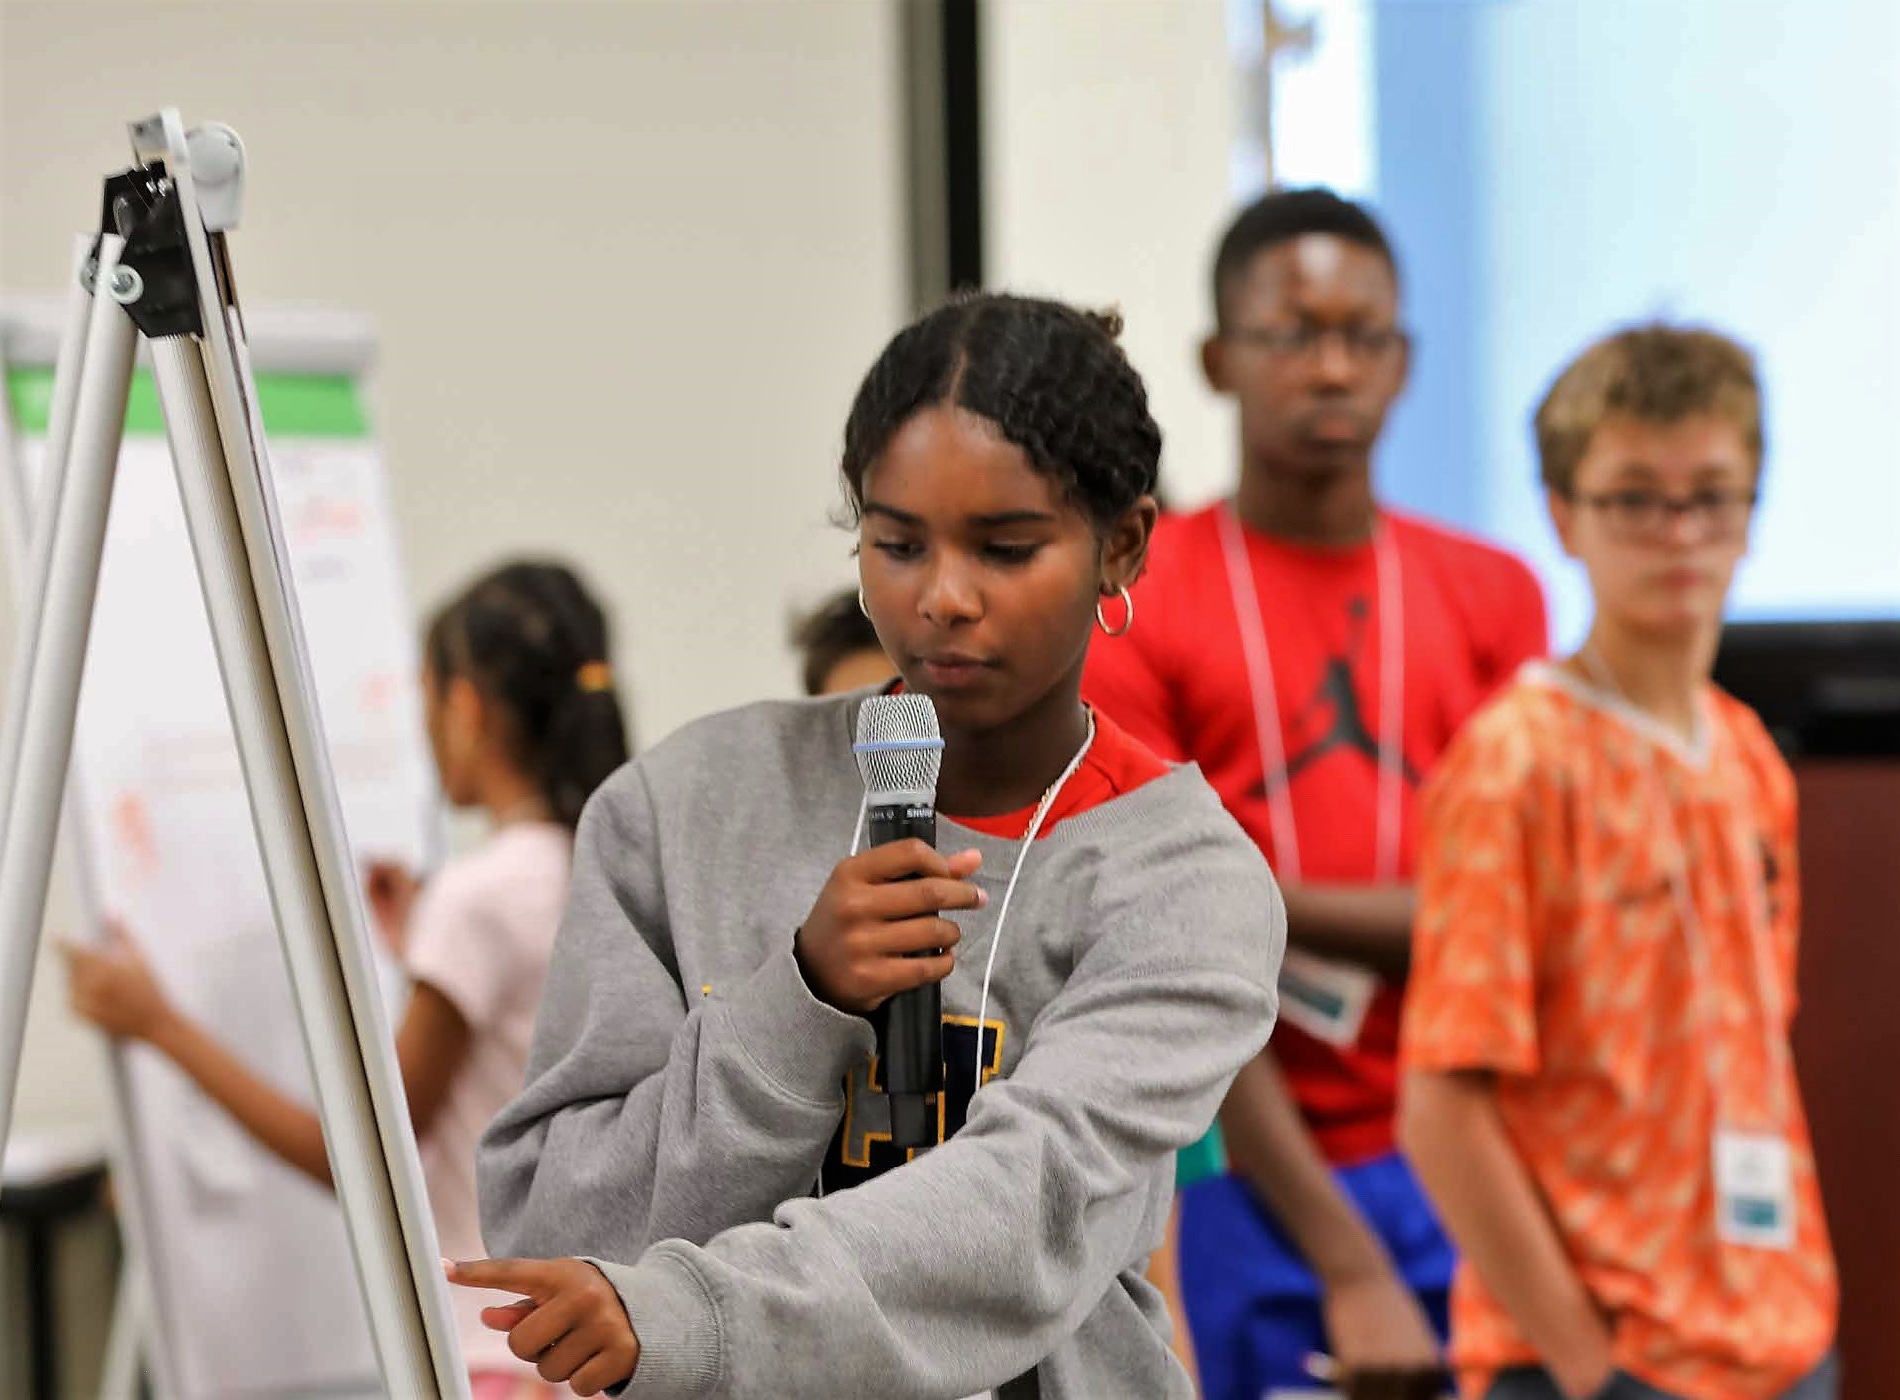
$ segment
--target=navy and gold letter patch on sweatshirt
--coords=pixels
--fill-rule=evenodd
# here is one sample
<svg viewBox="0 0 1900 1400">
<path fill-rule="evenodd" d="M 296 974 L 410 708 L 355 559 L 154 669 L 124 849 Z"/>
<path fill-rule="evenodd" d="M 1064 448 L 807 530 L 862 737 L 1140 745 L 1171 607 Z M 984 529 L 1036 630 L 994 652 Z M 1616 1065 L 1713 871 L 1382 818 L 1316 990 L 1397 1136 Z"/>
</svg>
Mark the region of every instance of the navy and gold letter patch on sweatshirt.
<svg viewBox="0 0 1900 1400">
<path fill-rule="evenodd" d="M 859 1185 L 908 1160 L 916 1149 L 898 1150 L 890 1144 L 889 1105 L 884 1093 L 878 1061 L 874 1056 L 846 1076 L 846 1113 L 823 1166 L 822 1189 L 825 1195 Z M 937 1142 L 946 1141 L 964 1125 L 975 1086 L 980 1052 L 982 1081 L 986 1083 L 1000 1070 L 1003 1026 L 999 1020 L 987 1020 L 979 1036 L 975 1017 L 944 1015 L 941 1036 L 944 1064 L 944 1091 L 937 1096 Z"/>
</svg>

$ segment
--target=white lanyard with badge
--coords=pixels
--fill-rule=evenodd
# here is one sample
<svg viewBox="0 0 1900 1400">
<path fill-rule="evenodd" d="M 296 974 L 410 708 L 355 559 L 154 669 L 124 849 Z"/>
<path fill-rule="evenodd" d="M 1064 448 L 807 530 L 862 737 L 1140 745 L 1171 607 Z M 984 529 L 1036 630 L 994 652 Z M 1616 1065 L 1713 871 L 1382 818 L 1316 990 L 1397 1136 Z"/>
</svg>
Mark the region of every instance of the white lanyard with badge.
<svg viewBox="0 0 1900 1400">
<path fill-rule="evenodd" d="M 1246 667 L 1265 786 L 1276 867 L 1287 884 L 1299 885 L 1302 875 L 1297 828 L 1266 627 L 1240 521 L 1230 504 L 1219 512 L 1224 557 Z M 1378 606 L 1377 625 L 1380 646 L 1378 760 L 1375 879 L 1383 884 L 1397 881 L 1402 827 L 1404 634 L 1400 560 L 1388 526 L 1376 524 L 1373 541 Z M 1368 969 L 1288 947 L 1281 969 L 1282 1017 L 1316 1039 L 1342 1048 L 1356 1044 L 1381 980 Z"/>
<path fill-rule="evenodd" d="M 1661 772 L 1652 756 L 1650 773 L 1679 851 L 1670 873 L 1706 1048 L 1711 1095 L 1715 1106 L 1712 1152 L 1718 1239 L 1729 1244 L 1779 1250 L 1791 1249 L 1795 1242 L 1793 1154 L 1787 1135 L 1789 1066 L 1769 961 L 1770 918 L 1767 910 L 1765 868 L 1759 849 L 1746 831 L 1730 837 L 1742 862 L 1748 945 L 1763 1031 L 1764 1066 L 1769 1077 L 1768 1125 L 1751 1129 L 1741 1127 L 1724 1103 L 1731 1062 L 1721 1034 L 1722 1016 L 1710 964 L 1708 941 L 1689 885 L 1687 833 L 1678 825 Z M 1587 646 L 1577 654 L 1596 682 L 1629 705 L 1628 699 L 1605 663 Z"/>
</svg>

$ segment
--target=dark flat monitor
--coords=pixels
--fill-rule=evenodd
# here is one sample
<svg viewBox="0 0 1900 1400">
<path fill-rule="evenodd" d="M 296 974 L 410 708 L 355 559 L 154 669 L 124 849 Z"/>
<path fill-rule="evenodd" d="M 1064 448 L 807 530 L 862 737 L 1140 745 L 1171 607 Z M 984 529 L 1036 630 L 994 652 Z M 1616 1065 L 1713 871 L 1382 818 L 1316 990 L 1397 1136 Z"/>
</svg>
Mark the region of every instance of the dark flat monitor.
<svg viewBox="0 0 1900 1400">
<path fill-rule="evenodd" d="M 1900 619 L 1893 620 L 1731 623 L 1725 630 L 1715 666 L 1715 681 L 1757 711 L 1786 756 L 1900 758 Z"/>
</svg>

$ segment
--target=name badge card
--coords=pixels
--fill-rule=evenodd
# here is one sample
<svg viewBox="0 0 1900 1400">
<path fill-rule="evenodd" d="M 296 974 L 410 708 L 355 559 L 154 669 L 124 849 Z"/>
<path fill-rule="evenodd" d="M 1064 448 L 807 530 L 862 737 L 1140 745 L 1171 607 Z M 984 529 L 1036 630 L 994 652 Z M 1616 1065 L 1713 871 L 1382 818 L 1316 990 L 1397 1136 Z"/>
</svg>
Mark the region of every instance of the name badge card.
<svg viewBox="0 0 1900 1400">
<path fill-rule="evenodd" d="M 1713 1144 L 1718 1217 L 1718 1237 L 1726 1243 L 1779 1250 L 1792 1248 L 1794 1241 L 1794 1215 L 1792 1155 L 1787 1139 L 1777 1134 L 1745 1132 L 1719 1127 Z"/>
<path fill-rule="evenodd" d="M 1369 971 L 1290 948 L 1284 954 L 1279 983 L 1282 1018 L 1316 1039 L 1340 1047 L 1356 1045 L 1368 1009 L 1378 989 L 1379 979 Z"/>
</svg>

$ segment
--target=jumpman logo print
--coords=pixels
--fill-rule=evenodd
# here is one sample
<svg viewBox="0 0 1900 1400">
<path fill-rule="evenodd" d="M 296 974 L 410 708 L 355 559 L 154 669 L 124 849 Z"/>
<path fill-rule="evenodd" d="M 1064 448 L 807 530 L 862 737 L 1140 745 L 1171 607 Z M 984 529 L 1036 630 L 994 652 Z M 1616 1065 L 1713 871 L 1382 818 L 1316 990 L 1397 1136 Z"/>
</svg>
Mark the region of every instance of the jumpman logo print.
<svg viewBox="0 0 1900 1400">
<path fill-rule="evenodd" d="M 1348 623 L 1344 653 L 1328 656 L 1313 693 L 1292 718 L 1290 729 L 1295 736 L 1321 730 L 1316 737 L 1288 757 L 1283 772 L 1268 777 L 1259 791 L 1263 798 L 1276 787 L 1289 785 L 1304 769 L 1330 753 L 1343 748 L 1363 755 L 1376 765 L 1380 760 L 1379 742 L 1362 713 L 1355 677 L 1369 628 L 1370 606 L 1366 598 L 1358 595 L 1347 604 Z M 1400 770 L 1405 783 L 1416 788 L 1420 776 L 1400 751 Z"/>
</svg>

